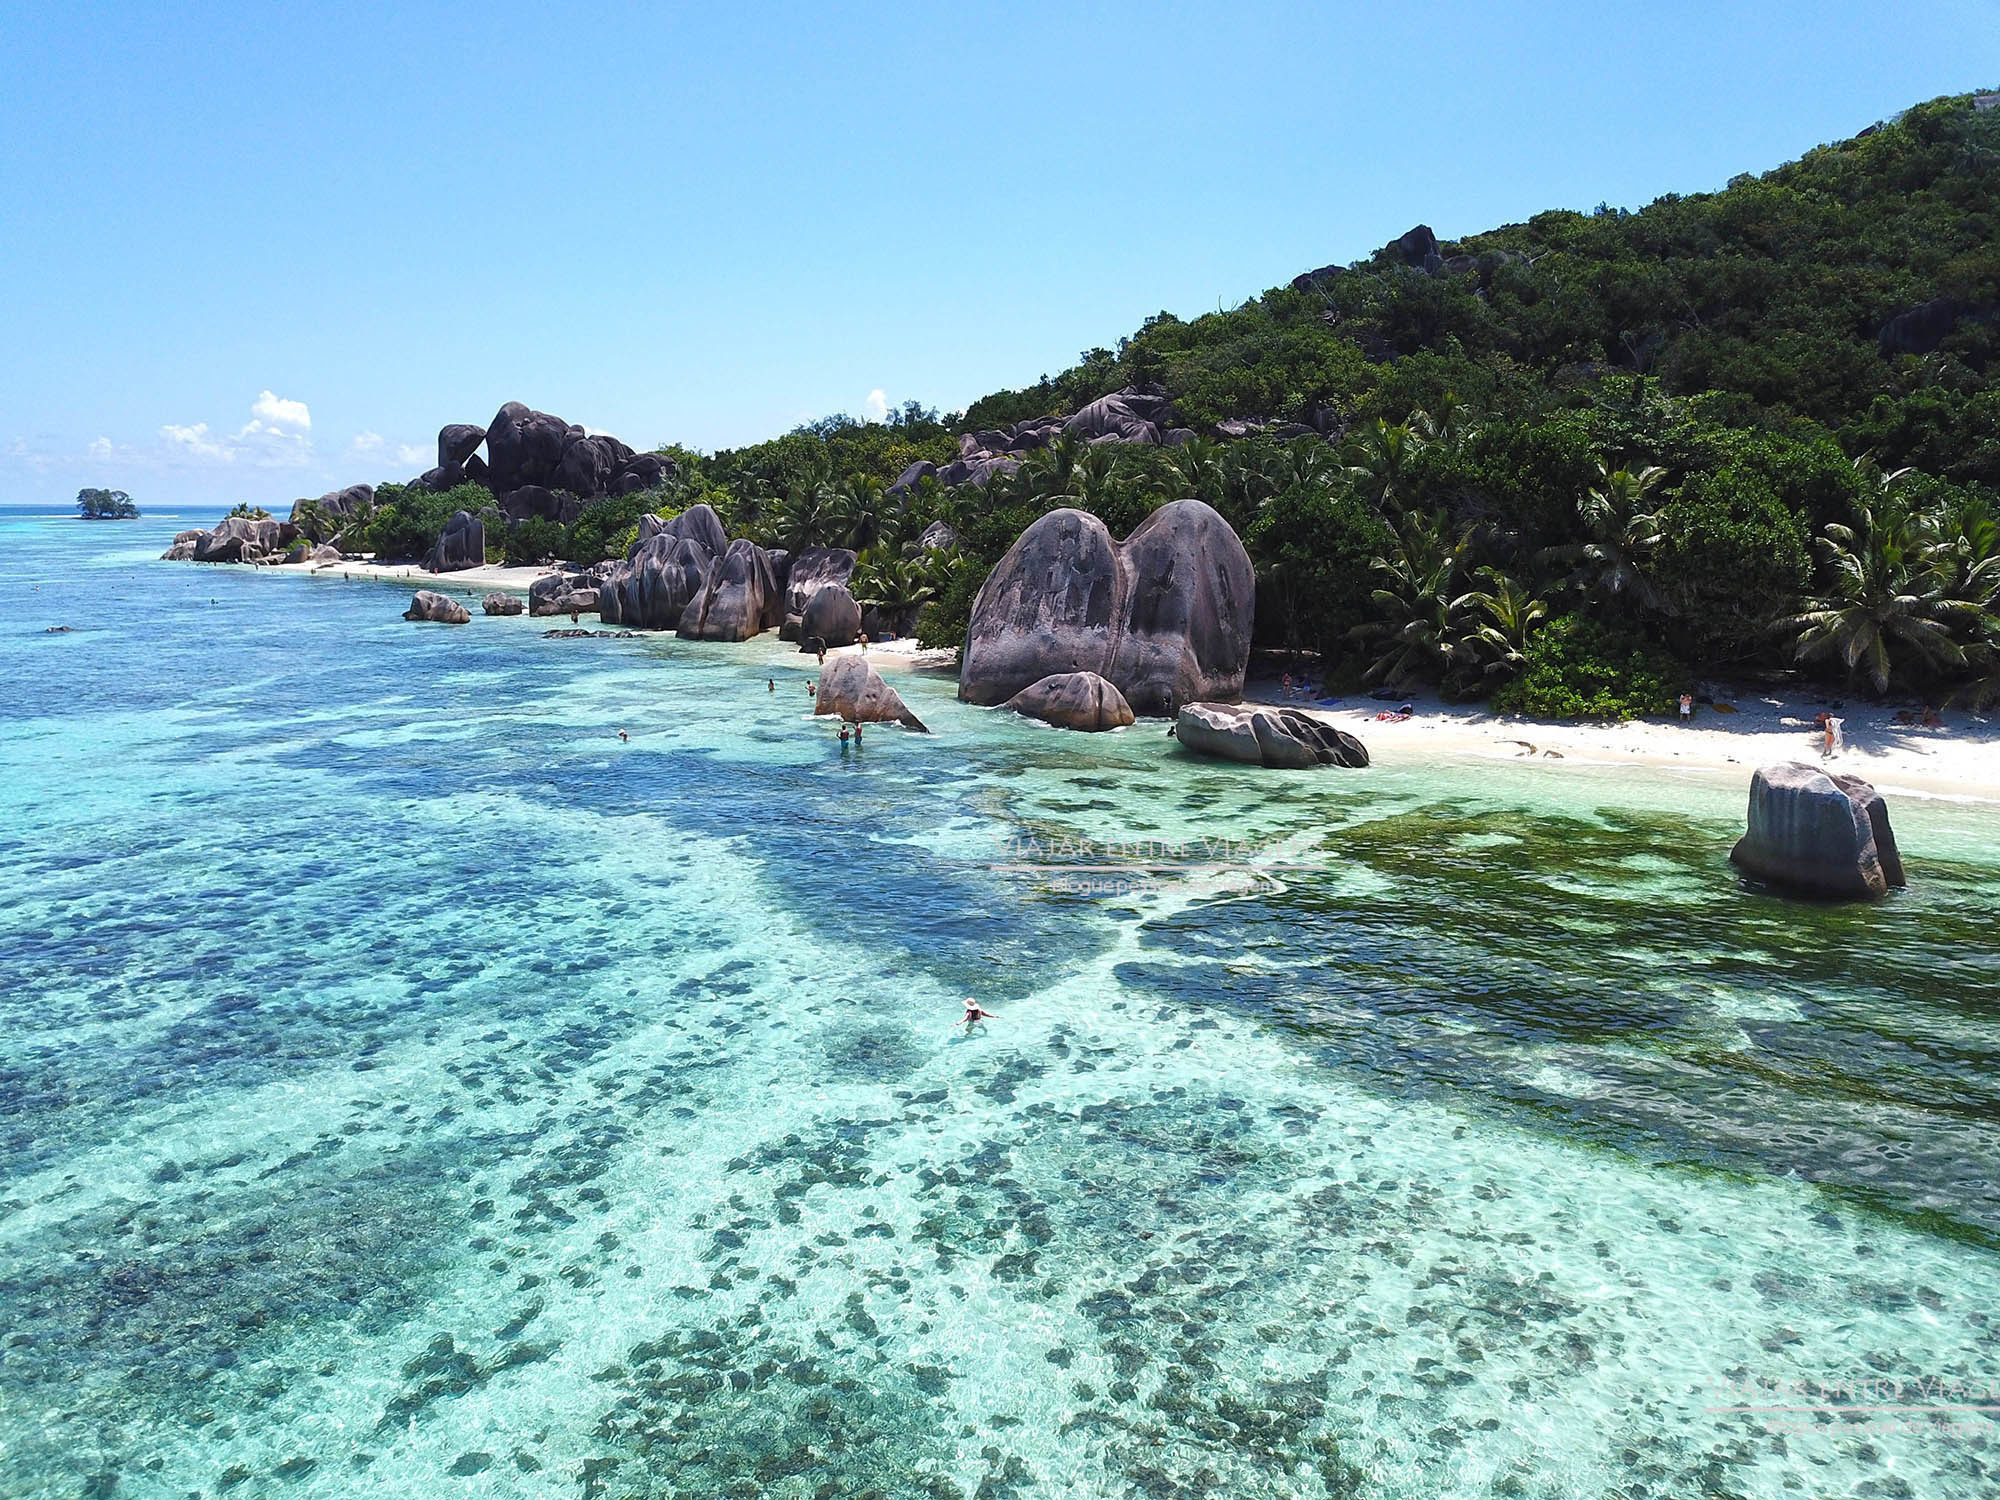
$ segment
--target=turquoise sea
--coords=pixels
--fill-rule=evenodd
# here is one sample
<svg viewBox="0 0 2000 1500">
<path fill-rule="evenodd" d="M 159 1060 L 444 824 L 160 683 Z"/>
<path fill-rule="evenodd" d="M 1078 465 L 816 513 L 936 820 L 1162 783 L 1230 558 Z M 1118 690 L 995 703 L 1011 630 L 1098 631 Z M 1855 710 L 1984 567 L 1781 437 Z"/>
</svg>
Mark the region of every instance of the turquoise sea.
<svg viewBox="0 0 2000 1500">
<path fill-rule="evenodd" d="M 896 680 L 934 737 L 881 729 L 846 752 L 807 717 L 801 660 L 774 643 L 543 639 L 541 620 L 407 625 L 407 588 L 152 561 L 191 516 L 98 524 L 0 516 L 0 1494 L 10 1497 L 1410 1497 L 1988 1497 L 2000 1492 L 2000 806 L 1895 798 L 1912 889 L 1875 909 L 1803 905 L 1742 888 L 1725 861 L 1745 790 L 1727 777 L 1475 761 L 1268 774 L 1188 759 L 1152 725 L 1083 738 L 957 704 L 944 677 Z M 1226 865 L 1079 890 L 1057 865 Z M 952 1028 L 967 993 L 1000 1016 L 970 1039 Z"/>
</svg>

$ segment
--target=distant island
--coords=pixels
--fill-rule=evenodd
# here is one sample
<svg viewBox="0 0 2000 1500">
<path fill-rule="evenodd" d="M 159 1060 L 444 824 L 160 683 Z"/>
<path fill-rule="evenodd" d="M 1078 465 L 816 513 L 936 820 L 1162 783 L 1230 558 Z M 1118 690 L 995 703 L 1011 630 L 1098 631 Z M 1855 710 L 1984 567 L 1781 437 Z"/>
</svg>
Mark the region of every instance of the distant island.
<svg viewBox="0 0 2000 1500">
<path fill-rule="evenodd" d="M 139 518 L 141 510 L 127 493 L 121 490 L 109 490 L 93 488 L 85 488 L 78 491 L 76 502 L 80 518 L 92 520 L 126 520 Z"/>
<path fill-rule="evenodd" d="M 835 416 L 749 447 L 703 455 L 668 443 L 649 453 L 523 405 L 440 432 L 437 466 L 409 482 L 355 486 L 295 505 L 281 546 L 463 569 L 490 562 L 629 569 L 663 523 L 706 504 L 728 535 L 794 558 L 832 547 L 855 558 L 843 575 L 871 634 L 914 633 L 928 646 L 963 647 L 979 589 L 1027 530 L 1051 510 L 1084 511 L 1121 537 L 1173 500 L 1203 500 L 1240 536 L 1255 573 L 1254 647 L 1283 656 L 1324 691 L 1440 689 L 1446 697 L 1549 718 L 1659 716 L 1712 680 L 1816 680 L 1832 691 L 1981 705 L 2000 696 L 2000 277 L 1989 230 L 2000 205 L 2000 98 L 1968 94 L 1938 99 L 1715 193 L 1665 197 L 1640 210 L 1557 211 L 1453 241 L 1420 224 L 1362 262 L 1311 269 L 1242 305 L 1185 320 L 1167 312 L 1059 374 L 944 415 L 913 402 L 875 422 Z M 590 575 L 565 595 L 565 613 L 626 594 Z M 233 561 L 243 542 L 231 538 L 181 555 Z"/>
</svg>

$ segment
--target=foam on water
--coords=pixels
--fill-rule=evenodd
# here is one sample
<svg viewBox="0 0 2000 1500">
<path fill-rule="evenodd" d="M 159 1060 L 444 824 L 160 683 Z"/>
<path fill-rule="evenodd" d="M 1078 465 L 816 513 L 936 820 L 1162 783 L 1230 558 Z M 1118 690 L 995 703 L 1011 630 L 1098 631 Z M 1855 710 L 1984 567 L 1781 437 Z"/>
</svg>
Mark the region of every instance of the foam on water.
<svg viewBox="0 0 2000 1500">
<path fill-rule="evenodd" d="M 0 615 L 0 1295 L 0 1490 L 9 1495 L 928 1496 L 1990 1495 L 1990 1432 L 1813 1415 L 1791 1432 L 1755 1406 L 1811 1383 L 1997 1379 L 1992 927 L 2000 821 L 1965 806 L 1896 806 L 1915 886 L 1873 910 L 1802 906 L 1739 887 L 1724 861 L 1742 791 L 1625 771 L 1477 764 L 1268 776 L 1186 758 L 1150 729 L 1086 739 L 956 705 L 944 680 L 898 681 L 935 737 L 881 731 L 845 753 L 805 717 L 799 657 L 663 639 L 546 641 L 525 621 L 410 627 L 389 589 L 151 564 L 129 529 L 0 521 L 27 573 L 89 587 L 6 596 Z M 1035 867 L 1137 839 L 1189 844 L 1202 872 L 1087 896 Z M 951 1026 L 966 992 L 1001 1014 L 971 1038 Z"/>
</svg>

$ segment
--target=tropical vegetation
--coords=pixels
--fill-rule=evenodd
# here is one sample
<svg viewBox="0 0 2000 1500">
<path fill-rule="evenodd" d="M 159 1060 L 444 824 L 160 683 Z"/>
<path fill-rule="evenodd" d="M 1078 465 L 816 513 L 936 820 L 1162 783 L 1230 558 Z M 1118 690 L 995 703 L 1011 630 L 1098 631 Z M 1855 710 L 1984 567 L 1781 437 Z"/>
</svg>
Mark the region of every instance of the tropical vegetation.
<svg viewBox="0 0 2000 1500">
<path fill-rule="evenodd" d="M 832 417 L 763 443 L 707 455 L 671 448 L 678 470 L 665 490 L 590 506 L 568 528 L 488 528 L 505 551 L 591 559 L 620 554 L 640 511 L 712 503 L 732 531 L 775 546 L 847 545 L 863 555 L 857 588 L 879 607 L 913 616 L 925 644 L 959 645 L 979 583 L 1024 527 L 1053 507 L 1082 507 L 1122 535 L 1164 501 L 1195 495 L 1218 509 L 1244 539 L 1258 573 L 1258 647 L 1316 657 L 1330 684 L 1440 685 L 1448 693 L 1544 713 L 1653 713 L 1705 679 L 1810 676 L 1842 691 L 1992 698 L 2000 672 L 2000 114 L 1960 96 L 1932 101 L 1770 172 L 1635 210 L 1558 211 L 1452 242 L 1418 230 L 1362 262 L 1310 272 L 1239 305 L 1186 320 L 1165 312 L 1059 373 L 944 415 L 912 402 L 881 422 Z M 910 463 L 954 459 L 958 433 L 1059 414 L 1134 385 L 1169 397 L 1183 440 L 1168 447 L 1053 441 L 980 486 L 891 488 Z M 493 505 L 485 494 L 423 497 L 387 485 L 370 532 L 407 552 L 453 508 Z M 945 521 L 953 547 L 922 547 L 924 528 Z"/>
<path fill-rule="evenodd" d="M 84 519 L 137 519 L 141 513 L 137 505 L 127 493 L 121 490 L 108 490 L 97 488 L 84 488 L 79 490 L 76 500 L 79 516 Z"/>
</svg>

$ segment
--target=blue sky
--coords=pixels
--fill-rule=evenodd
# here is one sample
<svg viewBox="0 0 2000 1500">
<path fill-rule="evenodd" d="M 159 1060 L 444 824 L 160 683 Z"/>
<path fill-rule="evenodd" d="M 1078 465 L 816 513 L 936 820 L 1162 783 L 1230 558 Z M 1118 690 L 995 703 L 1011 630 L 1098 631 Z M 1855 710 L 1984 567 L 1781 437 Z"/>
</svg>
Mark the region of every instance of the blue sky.
<svg viewBox="0 0 2000 1500">
<path fill-rule="evenodd" d="M 1634 206 L 1772 166 L 1924 98 L 2000 84 L 2000 0 L 1947 3 L 1216 5 L 717 6 L 47 4 L 0 0 L 0 503 L 65 499 L 83 484 L 113 484 L 147 501 L 283 501 L 352 480 L 405 477 L 429 465 L 436 428 L 517 399 L 644 445 L 670 439 L 712 449 L 775 434 L 810 416 L 915 398 L 947 408 L 1057 369 L 1164 308 L 1184 315 L 1239 301 L 1312 266 L 1359 257 L 1421 220 L 1449 238 L 1555 207 Z"/>
</svg>

